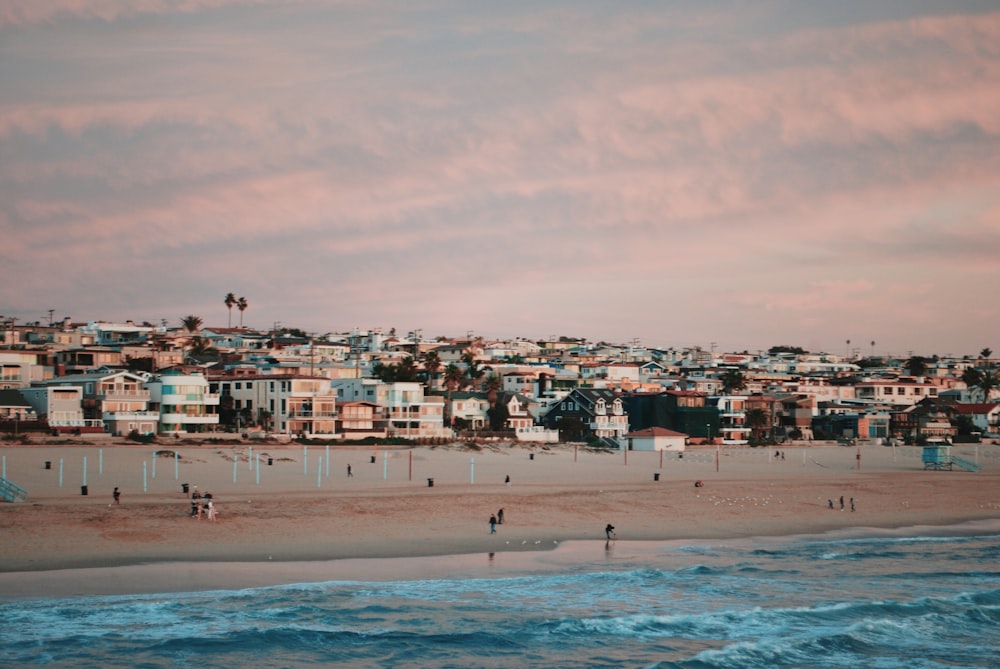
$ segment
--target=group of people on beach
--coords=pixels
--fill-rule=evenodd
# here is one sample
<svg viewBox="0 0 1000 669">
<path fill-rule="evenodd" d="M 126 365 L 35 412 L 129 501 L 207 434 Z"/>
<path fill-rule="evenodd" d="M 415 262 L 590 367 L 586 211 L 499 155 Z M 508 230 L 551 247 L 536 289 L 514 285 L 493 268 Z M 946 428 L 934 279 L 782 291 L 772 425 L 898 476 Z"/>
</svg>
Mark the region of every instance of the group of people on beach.
<svg viewBox="0 0 1000 669">
<path fill-rule="evenodd" d="M 841 511 L 845 511 L 845 501 L 844 496 L 841 495 L 839 499 L 839 507 Z M 850 507 L 850 511 L 853 512 L 855 511 L 855 500 L 852 496 L 849 500 Z M 834 500 L 829 498 L 828 503 L 828 508 L 833 511 L 835 508 Z"/>
<path fill-rule="evenodd" d="M 496 514 L 491 514 L 489 521 L 490 529 L 490 534 L 496 534 L 496 525 L 504 523 L 504 509 L 500 508 Z"/>
<path fill-rule="evenodd" d="M 201 494 L 195 485 L 191 494 L 191 517 L 197 518 L 200 521 L 203 515 L 210 521 L 215 522 L 217 515 L 217 510 L 212 493 L 208 492 Z"/>
</svg>

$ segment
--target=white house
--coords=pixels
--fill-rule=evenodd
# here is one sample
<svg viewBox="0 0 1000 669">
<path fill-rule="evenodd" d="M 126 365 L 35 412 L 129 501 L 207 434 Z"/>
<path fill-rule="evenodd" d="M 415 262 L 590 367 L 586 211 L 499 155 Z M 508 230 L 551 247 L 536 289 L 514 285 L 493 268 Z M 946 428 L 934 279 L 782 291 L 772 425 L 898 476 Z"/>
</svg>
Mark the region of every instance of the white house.
<svg viewBox="0 0 1000 669">
<path fill-rule="evenodd" d="M 651 427 L 631 432 L 625 435 L 628 450 L 643 451 L 662 451 L 683 452 L 686 447 L 688 435 L 660 427 Z"/>
<path fill-rule="evenodd" d="M 214 429 L 219 423 L 218 407 L 220 398 L 219 394 L 209 393 L 209 384 L 205 376 L 169 371 L 152 379 L 146 383 L 149 393 L 150 409 L 160 411 L 160 433 L 199 432 Z"/>
</svg>

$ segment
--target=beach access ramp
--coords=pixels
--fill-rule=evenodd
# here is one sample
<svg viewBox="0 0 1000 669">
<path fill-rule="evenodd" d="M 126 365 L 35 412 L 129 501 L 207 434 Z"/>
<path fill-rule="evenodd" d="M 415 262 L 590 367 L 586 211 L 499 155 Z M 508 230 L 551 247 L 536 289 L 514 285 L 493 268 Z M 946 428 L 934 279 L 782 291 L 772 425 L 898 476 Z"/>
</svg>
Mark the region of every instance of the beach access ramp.
<svg viewBox="0 0 1000 669">
<path fill-rule="evenodd" d="M 28 497 L 27 491 L 8 480 L 4 478 L 0 478 L 0 497 L 8 502 L 15 502 L 26 501 Z"/>
<path fill-rule="evenodd" d="M 953 465 L 970 472 L 976 472 L 980 469 L 980 465 L 968 459 L 952 455 L 951 458 L 951 462 Z"/>
</svg>

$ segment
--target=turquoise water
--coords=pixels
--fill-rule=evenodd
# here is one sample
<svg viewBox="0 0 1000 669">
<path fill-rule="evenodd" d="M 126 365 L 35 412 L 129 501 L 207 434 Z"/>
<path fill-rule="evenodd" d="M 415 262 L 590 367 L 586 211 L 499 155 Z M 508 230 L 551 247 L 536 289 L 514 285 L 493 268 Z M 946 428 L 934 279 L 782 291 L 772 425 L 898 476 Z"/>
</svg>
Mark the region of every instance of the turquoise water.
<svg viewBox="0 0 1000 669">
<path fill-rule="evenodd" d="M 499 568 L 490 577 L 362 582 L 338 581 L 204 592 L 0 601 L 2 666 L 103 667 L 269 667 L 344 666 L 385 667 L 818 667 L 939 668 L 1000 666 L 1000 535 L 974 536 L 887 536 L 863 538 L 829 537 L 654 545 L 633 551 L 628 544 L 594 545 L 592 559 L 533 573 L 506 574 Z"/>
</svg>

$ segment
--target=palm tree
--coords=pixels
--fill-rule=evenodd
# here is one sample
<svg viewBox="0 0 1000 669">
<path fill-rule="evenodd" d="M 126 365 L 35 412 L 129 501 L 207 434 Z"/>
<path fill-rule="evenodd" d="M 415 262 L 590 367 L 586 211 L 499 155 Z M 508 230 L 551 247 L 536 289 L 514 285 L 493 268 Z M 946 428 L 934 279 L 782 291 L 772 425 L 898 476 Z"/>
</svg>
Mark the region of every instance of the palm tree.
<svg viewBox="0 0 1000 669">
<path fill-rule="evenodd" d="M 476 385 L 485 374 L 485 369 L 479 368 L 479 363 L 471 351 L 467 351 L 461 355 L 462 362 L 466 364 L 465 374 L 467 378 L 466 382 L 470 387 Z"/>
<path fill-rule="evenodd" d="M 927 359 L 922 356 L 912 356 L 904 362 L 904 366 L 910 375 L 917 377 L 925 375 L 927 367 Z"/>
<path fill-rule="evenodd" d="M 459 388 L 464 378 L 464 370 L 454 363 L 450 363 L 445 370 L 443 380 L 446 388 L 445 423 L 450 427 L 454 424 L 451 415 L 451 395 L 453 391 Z"/>
<path fill-rule="evenodd" d="M 503 385 L 502 380 L 495 374 L 491 373 L 485 380 L 484 385 L 488 400 L 491 407 L 495 406 L 497 401 L 498 395 Z"/>
<path fill-rule="evenodd" d="M 227 327 L 231 328 L 231 313 L 233 306 L 237 304 L 237 299 L 234 294 L 231 292 L 227 293 L 224 299 L 224 303 L 228 310 L 228 322 Z"/>
<path fill-rule="evenodd" d="M 762 433 L 766 432 L 769 427 L 769 417 L 767 412 L 760 408 L 755 408 L 746 412 L 746 424 L 751 429 L 752 439 L 755 442 L 760 442 Z"/>
<path fill-rule="evenodd" d="M 236 305 L 240 313 L 240 328 L 243 329 L 243 312 L 247 309 L 248 305 L 247 299 L 245 297 L 241 297 L 237 299 Z"/>
<path fill-rule="evenodd" d="M 442 364 L 439 354 L 435 351 L 429 351 L 424 355 L 423 365 L 427 375 L 427 381 L 429 386 L 433 387 L 433 382 L 442 365 Z"/>
<path fill-rule="evenodd" d="M 963 372 L 962 379 L 969 388 L 979 388 L 983 395 L 982 402 L 988 402 L 992 393 L 995 389 L 1000 388 L 1000 368 L 988 363 L 978 368 L 968 368 Z M 988 360 L 990 355 L 982 355 L 983 359 Z M 990 353 L 987 348 L 983 353 Z"/>
<path fill-rule="evenodd" d="M 415 381 L 417 377 L 417 371 L 414 359 L 410 356 L 407 356 L 400 361 L 395 367 L 396 371 L 396 380 L 401 381 Z"/>
<path fill-rule="evenodd" d="M 191 346 L 188 352 L 189 357 L 196 360 L 202 360 L 212 358 L 218 358 L 219 350 L 212 346 L 209 340 L 200 336 L 195 336 L 191 342 Z"/>
<path fill-rule="evenodd" d="M 445 369 L 443 379 L 446 388 L 450 391 L 456 390 L 460 387 L 465 376 L 464 370 L 454 363 L 450 363 Z"/>
<path fill-rule="evenodd" d="M 193 315 L 189 315 L 181 319 L 181 322 L 184 328 L 190 333 L 195 333 L 201 328 L 203 321 L 201 318 Z"/>
<path fill-rule="evenodd" d="M 729 395 L 746 387 L 746 382 L 742 373 L 737 370 L 730 369 L 725 372 L 721 378 L 723 394 Z"/>
</svg>

